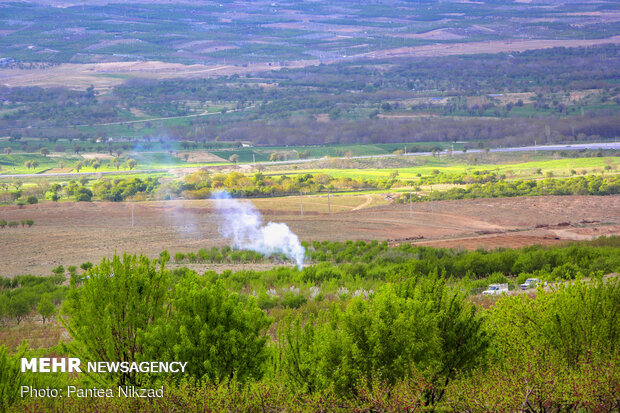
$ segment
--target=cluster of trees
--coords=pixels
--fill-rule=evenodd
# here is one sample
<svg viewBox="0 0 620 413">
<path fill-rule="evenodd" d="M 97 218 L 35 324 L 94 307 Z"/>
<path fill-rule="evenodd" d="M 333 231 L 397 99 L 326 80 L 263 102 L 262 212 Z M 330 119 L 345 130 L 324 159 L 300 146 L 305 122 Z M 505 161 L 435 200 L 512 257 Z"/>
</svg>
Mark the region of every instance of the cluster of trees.
<svg viewBox="0 0 620 413">
<path fill-rule="evenodd" d="M 0 277 L 0 319 L 4 325 L 11 320 L 15 320 L 18 325 L 35 310 L 40 316 L 44 323 L 57 312 L 57 307 L 62 302 L 69 287 L 61 285 L 65 281 L 64 268 L 58 267 L 53 270 L 54 275 L 47 277 L 41 277 L 29 275 L 17 276 L 13 278 L 8 278 Z"/>
<path fill-rule="evenodd" d="M 92 184 L 92 194 L 102 200 L 119 202 L 139 194 L 146 196 L 150 195 L 159 185 L 158 179 L 150 177 L 144 178 L 131 177 L 129 178 L 121 178 L 109 179 L 103 178 L 97 181 Z"/>
<path fill-rule="evenodd" d="M 10 104 L 19 104 L 18 109 L 4 114 L 0 120 L 0 128 L 26 128 L 30 126 L 51 126 L 76 125 L 109 122 L 119 119 L 122 109 L 108 100 L 98 99 L 92 86 L 83 91 L 60 87 L 52 88 L 30 87 L 19 87 L 11 88 L 3 86 L 0 90 L 0 99 Z"/>
<path fill-rule="evenodd" d="M 267 258 L 271 258 L 279 260 L 286 260 L 285 256 L 279 255 L 276 257 L 265 257 L 258 252 L 246 250 L 235 250 L 227 246 L 222 248 L 214 247 L 207 249 L 200 249 L 197 253 L 191 252 L 184 253 L 180 252 L 175 253 L 173 257 L 176 263 L 183 263 L 185 262 L 192 263 L 254 263 L 262 261 Z"/>
<path fill-rule="evenodd" d="M 466 173 L 456 174 L 450 174 L 442 172 L 438 169 L 434 169 L 429 176 L 420 177 L 419 184 L 421 185 L 438 184 L 481 184 L 489 182 L 495 182 L 506 179 L 506 174 L 497 174 L 496 172 L 485 170 L 474 171 L 470 174 Z"/>
<path fill-rule="evenodd" d="M 418 274 L 428 274 L 435 272 L 457 278 L 466 277 L 472 279 L 487 277 L 497 273 L 507 276 L 516 276 L 520 274 L 547 274 L 543 278 L 551 280 L 564 277 L 572 278 L 597 271 L 612 272 L 619 270 L 620 260 L 616 255 L 620 242 L 620 237 L 602 238 L 595 243 L 577 243 L 567 246 L 556 246 L 552 247 L 532 246 L 519 249 L 510 249 L 463 251 L 402 244 L 394 247 L 389 247 L 387 242 L 348 241 L 344 243 L 325 241 L 305 244 L 307 257 L 313 262 L 353 263 L 351 266 L 340 266 L 336 269 L 330 268 L 326 271 L 320 266 L 305 268 L 301 275 L 305 280 L 320 281 L 347 276 L 344 270 L 352 271 L 352 275 L 389 281 L 389 273 L 394 270 L 388 266 L 396 264 L 405 266 L 412 272 Z M 369 266 L 359 265 L 365 263 Z"/>
<path fill-rule="evenodd" d="M 213 141 L 217 138 L 225 140 L 248 141 L 263 145 L 432 141 L 483 140 L 494 146 L 517 145 L 612 138 L 620 134 L 617 116 L 618 98 L 617 78 L 620 49 L 616 44 L 589 48 L 556 48 L 521 53 L 474 56 L 386 59 L 382 69 L 355 61 L 262 73 L 260 78 L 232 76 L 224 78 L 155 80 L 131 79 L 104 96 L 96 96 L 93 90 L 45 89 L 36 87 L 0 89 L 0 98 L 17 109 L 0 117 L 0 129 L 19 139 L 23 133 L 33 137 L 42 130 L 42 137 L 86 138 L 87 134 L 71 125 L 113 122 L 133 119 L 128 109 L 133 107 L 155 116 L 177 116 L 191 113 L 188 101 L 201 107 L 224 104 L 245 110 L 227 116 L 189 118 L 180 125 L 167 125 L 154 121 L 156 127 L 174 140 Z M 396 109 L 447 115 L 438 119 L 381 119 L 378 114 Z M 501 103 L 487 96 L 516 92 L 535 92 L 533 103 Z M 433 104 L 405 105 L 404 101 L 430 97 L 450 99 L 438 108 Z M 598 90 L 596 99 L 571 99 L 571 91 Z M 452 119 L 453 114 L 475 116 L 497 116 L 497 120 L 479 119 Z M 467 103 L 467 96 L 481 96 L 490 102 L 475 105 Z M 317 115 L 329 114 L 330 122 L 317 121 Z M 88 132 L 93 139 L 103 131 Z M 33 124 L 46 129 L 26 129 Z M 526 115 L 535 119 L 518 119 Z M 146 133 L 133 129 L 129 133 Z"/>
<path fill-rule="evenodd" d="M 250 177 L 238 172 L 233 172 L 226 174 L 213 174 L 201 170 L 185 177 L 183 182 L 170 182 L 162 185 L 160 191 L 164 193 L 172 193 L 179 194 L 186 198 L 195 199 L 208 198 L 212 191 L 225 190 L 234 196 L 246 197 L 297 194 L 301 191 L 305 193 L 315 193 L 327 190 L 388 189 L 397 182 L 396 177 L 392 176 L 384 179 L 364 179 L 338 178 L 325 174 L 306 174 L 290 177 L 286 175 L 276 176 L 269 176 L 259 172 Z"/>
<path fill-rule="evenodd" d="M 136 160 L 132 158 L 127 158 L 125 162 L 118 156 L 109 161 L 109 166 L 114 167 L 118 170 L 122 166 L 126 169 L 132 170 L 139 164 Z M 94 158 L 89 159 L 85 159 L 82 161 L 77 162 L 74 166 L 75 171 L 78 172 L 84 168 L 92 167 L 95 171 L 101 167 L 103 163 L 102 159 Z M 78 150 L 74 150 L 77 154 Z"/>
<path fill-rule="evenodd" d="M 548 178 L 540 180 L 493 181 L 482 184 L 473 184 L 468 187 L 458 187 L 443 191 L 434 191 L 433 199 L 438 200 L 480 198 L 513 197 L 520 196 L 555 195 L 612 195 L 620 193 L 620 178 L 616 175 L 605 176 L 597 175 L 591 175 L 562 179 L 556 179 Z M 413 196 L 413 202 L 421 202 L 430 200 L 430 195 Z M 402 203 L 409 203 L 411 194 L 405 194 L 396 201 Z"/>
<path fill-rule="evenodd" d="M 445 276 L 433 271 L 428 275 L 408 264 L 392 270 L 372 294 L 360 294 L 340 303 L 289 311 L 274 325 L 277 341 L 269 333 L 274 321 L 251 294 L 239 293 L 238 284 L 229 284 L 230 279 L 252 276 L 251 272 L 199 275 L 188 269 L 169 271 L 165 267 L 170 257 L 165 251 L 157 260 L 128 255 L 106 259 L 86 271 L 81 283 L 70 286 L 59 317 L 73 339 L 53 351 L 81 357 L 82 361 L 123 361 L 170 360 L 188 362 L 186 374 L 141 375 L 135 372 L 96 375 L 103 386 L 165 384 L 168 394 L 186 394 L 177 401 L 168 401 L 190 407 L 208 393 L 210 405 L 251 406 L 273 409 L 303 400 L 309 403 L 290 411 L 312 411 L 319 406 L 339 405 L 343 409 L 364 405 L 371 410 L 413 408 L 459 410 L 476 409 L 476 401 L 498 410 L 567 408 L 612 411 L 617 402 L 614 390 L 620 381 L 618 370 L 618 277 L 606 278 L 587 272 L 591 280 L 557 284 L 546 290 L 539 288 L 534 295 L 504 296 L 488 309 L 475 304 Z M 481 258 L 501 267 L 500 260 L 517 255 L 524 265 L 539 257 L 553 268 L 578 261 L 591 269 L 612 258 L 618 271 L 617 243 L 615 239 L 563 248 L 540 248 L 489 252 Z M 260 282 L 286 284 L 285 273 L 276 269 L 256 275 Z M 315 246 L 328 250 L 336 247 L 389 250 L 382 244 L 347 243 L 334 246 L 322 243 Z M 422 262 L 434 254 L 438 261 L 451 251 L 420 249 L 421 255 L 410 262 Z M 0 350 L 0 362 L 6 363 L 8 372 L 20 360 Z M 235 395 L 254 391 L 261 403 Z M 17 388 L 10 385 L 2 395 L 4 403 Z M 79 399 L 66 401 L 77 408 L 82 403 Z M 73 383 L 81 377 L 63 377 Z M 42 401 L 24 400 L 30 406 Z"/>
<path fill-rule="evenodd" d="M 21 224 L 22 227 L 26 226 L 30 227 L 34 224 L 34 220 L 30 219 L 23 219 L 18 222 L 19 221 L 8 221 L 8 222 L 4 219 L 0 219 L 0 228 L 3 229 L 8 226 L 10 228 L 15 228 L 19 226 Z"/>
</svg>

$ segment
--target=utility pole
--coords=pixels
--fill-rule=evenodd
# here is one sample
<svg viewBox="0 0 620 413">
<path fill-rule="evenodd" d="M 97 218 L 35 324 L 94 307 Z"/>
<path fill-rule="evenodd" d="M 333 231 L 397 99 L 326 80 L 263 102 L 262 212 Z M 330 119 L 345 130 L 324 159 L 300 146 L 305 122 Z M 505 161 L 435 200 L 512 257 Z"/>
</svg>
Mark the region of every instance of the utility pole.
<svg viewBox="0 0 620 413">
<path fill-rule="evenodd" d="M 412 217 L 412 192 L 410 192 L 410 200 L 409 204 L 410 208 L 410 217 Z"/>
<path fill-rule="evenodd" d="M 433 212 L 433 193 L 432 184 L 430 187 L 431 205 L 431 212 Z"/>
<path fill-rule="evenodd" d="M 328 212 L 331 217 L 331 209 L 330 198 L 330 194 L 329 191 L 327 195 L 328 201 Z"/>
<path fill-rule="evenodd" d="M 302 192 L 300 189 L 300 214 L 302 218 L 303 216 L 303 205 Z"/>
</svg>

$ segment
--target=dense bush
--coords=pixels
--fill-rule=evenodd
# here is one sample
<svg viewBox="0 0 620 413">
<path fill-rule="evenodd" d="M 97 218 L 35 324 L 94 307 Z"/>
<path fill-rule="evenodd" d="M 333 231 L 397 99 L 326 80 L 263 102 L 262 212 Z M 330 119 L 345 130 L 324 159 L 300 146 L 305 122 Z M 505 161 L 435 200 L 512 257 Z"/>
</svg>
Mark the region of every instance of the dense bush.
<svg viewBox="0 0 620 413">
<path fill-rule="evenodd" d="M 464 374 L 484 358 L 489 339 L 482 327 L 482 319 L 473 306 L 465 301 L 464 296 L 447 289 L 444 281 L 436 277 L 422 280 L 416 276 L 396 286 L 387 284 L 369 300 L 359 297 L 351 301 L 344 311 L 335 306 L 317 321 L 311 318 L 302 326 L 303 320 L 299 318 L 281 326 L 278 341 L 280 369 L 294 386 L 310 392 L 333 387 L 338 394 L 350 395 L 363 383 L 369 383 L 376 379 L 391 385 L 424 370 L 429 384 L 422 397 L 427 404 L 434 404 L 442 398 L 447 384 L 459 373 Z"/>
<path fill-rule="evenodd" d="M 265 313 L 260 310 L 252 298 L 246 299 L 225 289 L 222 283 L 206 284 L 205 280 L 195 275 L 187 275 L 175 285 L 170 302 L 172 311 L 164 317 L 160 317 L 152 330 L 146 331 L 141 340 L 146 349 L 146 355 L 155 360 L 178 360 L 189 361 L 186 374 L 204 382 L 220 382 L 234 378 L 240 381 L 255 380 L 262 378 L 267 357 L 265 329 L 269 326 L 270 322 Z"/>
<path fill-rule="evenodd" d="M 145 256 L 124 255 L 120 257 L 115 255 L 112 260 L 104 259 L 99 265 L 88 269 L 82 286 L 70 290 L 63 304 L 61 319 L 74 340 L 67 344 L 68 351 L 81 357 L 83 361 L 138 361 L 145 352 L 144 344 L 137 339 L 152 328 L 155 322 L 165 312 L 169 283 L 169 275 L 162 263 L 159 267 Z M 122 384 L 137 384 L 143 378 L 134 371 L 117 375 L 110 374 L 108 380 Z"/>
</svg>

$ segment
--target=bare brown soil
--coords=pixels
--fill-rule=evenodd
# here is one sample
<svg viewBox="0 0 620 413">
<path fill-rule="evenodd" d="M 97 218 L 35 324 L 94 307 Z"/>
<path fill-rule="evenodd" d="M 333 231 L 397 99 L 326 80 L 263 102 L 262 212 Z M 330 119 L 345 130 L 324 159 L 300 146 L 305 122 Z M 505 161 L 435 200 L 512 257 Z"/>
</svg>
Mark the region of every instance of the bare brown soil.
<svg viewBox="0 0 620 413">
<path fill-rule="evenodd" d="M 395 37 L 414 38 L 435 40 L 457 40 L 462 39 L 466 37 L 453 32 L 449 29 L 437 29 L 422 33 L 415 33 L 395 34 L 391 35 Z"/>
<path fill-rule="evenodd" d="M 79 89 L 83 89 L 91 85 L 100 90 L 108 89 L 124 82 L 127 77 L 135 77 L 155 79 L 178 78 L 204 78 L 256 72 L 281 69 L 281 65 L 274 63 L 257 63 L 246 67 L 229 65 L 187 65 L 154 61 L 147 61 L 143 62 L 114 62 L 79 64 L 68 63 L 40 70 L 10 69 L 0 69 L 0 76 L 3 80 L 3 84 L 10 87 L 25 86 L 57 87 L 62 86 Z M 293 68 L 319 64 L 317 60 L 306 60 L 302 61 L 287 62 L 286 67 Z"/>
<path fill-rule="evenodd" d="M 321 62 L 315 59 L 290 61 L 281 64 L 274 62 L 256 63 L 248 65 L 187 65 L 155 61 L 125 62 L 108 62 L 81 64 L 68 63 L 40 70 L 10 69 L 0 69 L 0 76 L 8 87 L 25 86 L 57 87 L 64 86 L 79 89 L 83 89 L 91 85 L 100 90 L 108 89 L 122 83 L 129 77 L 136 77 L 156 79 L 177 78 L 202 78 L 261 72 L 281 69 L 282 67 L 295 68 L 317 65 Z M 362 53 L 351 57 L 379 58 L 406 56 L 439 56 L 486 53 L 514 52 L 555 47 L 570 47 L 589 46 L 612 43 L 616 44 L 620 43 L 620 35 L 608 38 L 594 39 L 545 40 L 541 39 L 521 40 L 504 40 L 477 42 L 451 43 L 406 47 Z M 355 27 L 331 28 L 331 32 L 345 33 L 365 30 L 360 26 Z M 438 30 L 431 32 L 435 36 L 444 36 L 452 32 Z M 491 30 L 481 26 L 471 26 L 476 29 L 486 31 Z"/>
<path fill-rule="evenodd" d="M 320 240 L 376 239 L 399 243 L 407 242 L 422 245 L 475 249 L 479 247 L 517 247 L 534 244 L 552 244 L 578 239 L 588 239 L 602 235 L 620 235 L 620 196 L 591 197 L 587 196 L 536 197 L 445 201 L 414 204 L 412 217 L 409 212 L 409 205 L 388 205 L 355 210 L 332 207 L 333 215 L 326 214 L 325 208 L 312 210 L 309 203 L 303 217 L 299 216 L 298 198 L 262 200 L 256 202 L 268 221 L 285 222 L 305 241 Z M 135 226 L 131 228 L 131 203 L 47 203 L 18 207 L 0 207 L 0 219 L 13 220 L 34 219 L 34 227 L 5 228 L 0 230 L 0 275 L 7 276 L 29 273 L 46 276 L 54 266 L 79 265 L 85 261 L 98 262 L 102 257 L 122 252 L 141 253 L 154 257 L 165 249 L 171 252 L 185 252 L 228 244 L 218 233 L 218 219 L 210 200 L 172 201 L 134 203 Z M 326 197 L 318 197 L 311 202 L 327 202 Z M 205 265 L 200 270 L 220 267 Z"/>
<path fill-rule="evenodd" d="M 200 163 L 223 162 L 227 162 L 227 160 L 219 157 L 208 152 L 192 151 L 185 152 L 178 152 L 174 155 L 179 158 L 185 159 L 185 156 L 187 156 L 187 162 L 192 163 Z"/>
<path fill-rule="evenodd" d="M 419 46 L 405 47 L 371 52 L 360 55 L 364 57 L 377 58 L 409 56 L 443 56 L 465 54 L 494 53 L 507 52 L 520 52 L 530 50 L 558 47 L 584 47 L 603 44 L 616 44 L 620 43 L 620 36 L 616 36 L 604 39 L 594 39 L 548 40 L 539 39 L 533 40 L 503 40 L 459 43 L 441 44 Z"/>
</svg>

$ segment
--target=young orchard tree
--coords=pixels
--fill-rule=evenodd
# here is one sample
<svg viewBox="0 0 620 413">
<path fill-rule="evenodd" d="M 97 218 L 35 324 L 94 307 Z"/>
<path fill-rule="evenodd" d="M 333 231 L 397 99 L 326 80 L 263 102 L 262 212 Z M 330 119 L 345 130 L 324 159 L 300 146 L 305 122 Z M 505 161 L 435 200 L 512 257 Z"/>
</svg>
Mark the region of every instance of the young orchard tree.
<svg viewBox="0 0 620 413">
<path fill-rule="evenodd" d="M 140 340 L 140 336 L 149 333 L 154 324 L 164 313 L 169 286 L 169 276 L 162 263 L 158 266 L 146 256 L 124 255 L 120 257 L 115 255 L 111 260 L 104 258 L 99 265 L 88 269 L 82 286 L 71 289 L 63 304 L 60 320 L 74 340 L 66 345 L 69 352 L 79 357 L 84 361 L 124 361 L 129 362 L 140 361 L 145 349 L 150 343 Z M 120 385 L 139 385 L 144 376 L 133 372 L 119 374 L 110 374 L 105 377 L 111 382 L 115 381 Z"/>
<path fill-rule="evenodd" d="M 169 318 L 160 320 L 156 327 L 145 334 L 144 343 L 150 343 L 151 359 L 161 354 L 164 359 L 188 361 L 187 372 L 198 380 L 217 383 L 235 378 L 241 381 L 261 378 L 264 372 L 264 364 L 267 358 L 267 337 L 263 334 L 272 322 L 251 298 L 247 300 L 227 290 L 222 283 L 210 284 L 194 274 L 186 274 L 182 280 L 176 285 Z"/>
<path fill-rule="evenodd" d="M 489 340 L 483 328 L 481 316 L 462 294 L 448 290 L 445 280 L 436 276 L 421 280 L 406 271 L 401 275 L 408 278 L 397 286 L 386 285 L 369 299 L 358 297 L 352 300 L 343 311 L 335 307 L 317 323 L 312 320 L 307 321 L 302 329 L 300 319 L 281 324 L 279 332 L 279 369 L 284 378 L 293 385 L 311 391 L 332 388 L 339 394 L 352 395 L 361 383 L 372 383 L 375 378 L 388 385 L 392 385 L 423 372 L 429 382 L 419 397 L 428 406 L 436 405 L 443 399 L 446 386 L 460 373 L 467 372 L 485 359 Z"/>
<path fill-rule="evenodd" d="M 8 305 L 8 312 L 9 316 L 15 318 L 18 324 L 30 313 L 31 309 L 30 305 L 26 296 L 21 295 L 17 295 L 10 298 Z"/>
<path fill-rule="evenodd" d="M 87 271 L 93 267 L 93 264 L 90 262 L 84 262 L 86 263 L 82 263 L 80 266 L 81 269 L 86 272 Z"/>
<path fill-rule="evenodd" d="M 41 298 L 37 307 L 37 312 L 41 315 L 44 325 L 48 319 L 56 313 L 56 308 L 51 299 L 50 294 L 44 294 Z"/>
</svg>

